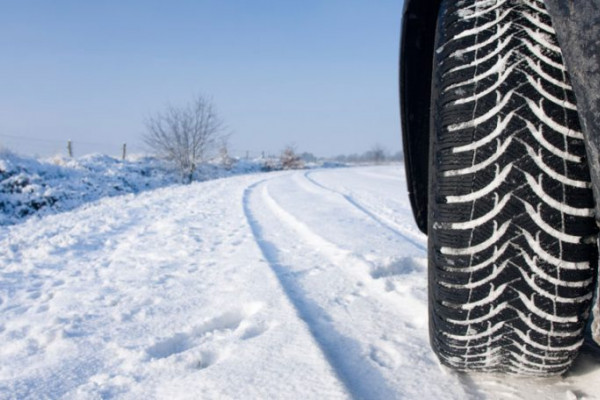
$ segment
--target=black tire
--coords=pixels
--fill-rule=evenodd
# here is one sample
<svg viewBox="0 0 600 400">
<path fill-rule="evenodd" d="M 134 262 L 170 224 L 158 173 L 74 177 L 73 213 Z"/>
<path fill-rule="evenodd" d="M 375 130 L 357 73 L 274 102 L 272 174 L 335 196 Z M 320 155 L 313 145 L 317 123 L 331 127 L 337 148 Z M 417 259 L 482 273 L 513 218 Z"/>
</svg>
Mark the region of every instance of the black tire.
<svg viewBox="0 0 600 400">
<path fill-rule="evenodd" d="M 432 90 L 431 157 L 429 205 L 429 253 L 430 335 L 433 348 L 443 364 L 459 370 L 511 373 L 544 376 L 563 373 L 569 368 L 583 341 L 583 333 L 589 313 L 597 265 L 596 226 L 592 215 L 593 201 L 584 145 L 572 90 L 544 3 L 539 0 L 443 0 L 438 20 Z"/>
</svg>

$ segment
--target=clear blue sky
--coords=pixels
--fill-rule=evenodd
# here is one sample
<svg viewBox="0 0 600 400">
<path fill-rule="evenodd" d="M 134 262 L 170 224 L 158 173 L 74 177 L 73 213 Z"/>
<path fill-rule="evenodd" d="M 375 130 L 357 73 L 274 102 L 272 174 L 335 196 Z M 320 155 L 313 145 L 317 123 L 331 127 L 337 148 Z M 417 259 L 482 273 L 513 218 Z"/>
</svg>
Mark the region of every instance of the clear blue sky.
<svg viewBox="0 0 600 400">
<path fill-rule="evenodd" d="M 279 152 L 286 144 L 295 144 L 297 149 L 325 156 L 366 151 L 378 142 L 392 152 L 400 150 L 397 77 L 398 49 L 402 0 L 174 0 L 42 1 L 3 1 L 0 14 L 0 143 L 20 152 L 44 154 L 63 151 L 65 140 L 72 139 L 80 152 L 100 151 L 117 154 L 120 143 L 127 142 L 131 149 L 141 150 L 145 118 L 171 104 L 185 104 L 198 94 L 211 95 L 231 134 L 230 145 L 235 153 Z"/>
</svg>

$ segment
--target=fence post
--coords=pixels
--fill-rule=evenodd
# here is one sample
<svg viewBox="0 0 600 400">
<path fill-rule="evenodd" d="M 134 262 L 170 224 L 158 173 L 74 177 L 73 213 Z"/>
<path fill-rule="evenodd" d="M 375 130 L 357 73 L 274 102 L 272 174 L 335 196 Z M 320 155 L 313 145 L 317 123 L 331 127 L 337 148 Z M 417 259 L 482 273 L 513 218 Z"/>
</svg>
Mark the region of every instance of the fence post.
<svg viewBox="0 0 600 400">
<path fill-rule="evenodd" d="M 68 140 L 67 147 L 68 152 L 68 156 L 71 158 L 73 157 L 73 153 L 72 144 L 71 140 Z"/>
<path fill-rule="evenodd" d="M 123 143 L 122 150 L 122 160 L 124 161 L 126 158 L 126 145 L 127 147 L 126 143 Z"/>
</svg>

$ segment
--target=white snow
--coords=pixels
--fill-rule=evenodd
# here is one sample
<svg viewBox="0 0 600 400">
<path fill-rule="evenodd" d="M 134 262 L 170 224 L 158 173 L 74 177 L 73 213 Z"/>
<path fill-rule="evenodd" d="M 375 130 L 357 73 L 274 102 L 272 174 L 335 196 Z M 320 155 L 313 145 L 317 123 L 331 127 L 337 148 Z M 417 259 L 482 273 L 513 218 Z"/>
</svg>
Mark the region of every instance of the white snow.
<svg viewBox="0 0 600 400">
<path fill-rule="evenodd" d="M 179 183 L 181 179 L 179 173 L 169 164 L 151 157 L 135 157 L 131 160 L 122 161 L 105 155 L 93 154 L 77 158 L 56 157 L 45 160 L 37 160 L 13 154 L 0 148 L 0 225 L 13 224 L 34 216 L 41 216 L 72 209 L 104 197 L 141 192 Z M 195 180 L 204 180 L 233 175 L 260 171 L 263 166 L 262 161 L 235 160 L 229 169 L 218 164 L 206 163 L 200 165 L 195 174 Z"/>
<path fill-rule="evenodd" d="M 414 225 L 406 192 L 402 166 L 382 166 L 251 174 L 101 199 L 75 210 L 28 220 L 0 228 L 0 399 L 58 398 L 73 399 L 444 399 L 514 398 L 545 399 L 594 398 L 600 391 L 600 352 L 587 343 L 571 372 L 562 378 L 525 380 L 502 376 L 458 374 L 441 367 L 428 345 L 426 239 Z"/>
</svg>

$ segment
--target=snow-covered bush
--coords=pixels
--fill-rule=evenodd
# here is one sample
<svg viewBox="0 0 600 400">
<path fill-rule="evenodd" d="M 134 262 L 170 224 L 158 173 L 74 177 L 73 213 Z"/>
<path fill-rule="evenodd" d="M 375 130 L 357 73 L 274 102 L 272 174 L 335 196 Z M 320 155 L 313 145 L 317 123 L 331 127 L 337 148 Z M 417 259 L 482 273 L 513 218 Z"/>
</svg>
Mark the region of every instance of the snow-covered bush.
<svg viewBox="0 0 600 400">
<path fill-rule="evenodd" d="M 304 163 L 300 156 L 296 154 L 294 148 L 288 145 L 283 151 L 280 157 L 280 161 L 281 169 L 287 170 L 290 169 L 300 169 L 304 167 Z"/>
<path fill-rule="evenodd" d="M 108 196 L 113 196 L 128 193 L 135 193 L 176 183 L 178 177 L 164 162 L 151 158 L 141 158 L 135 161 L 121 161 L 107 156 L 95 154 L 73 159 L 59 157 L 46 160 L 39 160 L 23 157 L 5 151 L 0 154 L 0 226 L 15 223 L 35 214 L 40 215 L 72 209 L 82 204 Z"/>
<path fill-rule="evenodd" d="M 39 216 L 71 210 L 79 206 L 105 197 L 140 192 L 181 183 L 180 172 L 169 162 L 153 157 L 134 157 L 129 160 L 124 161 L 104 155 L 94 154 L 76 158 L 57 157 L 41 160 L 16 155 L 7 151 L 0 151 L 0 225 L 15 224 L 35 215 Z M 212 162 L 198 165 L 193 176 L 193 181 L 203 181 L 235 175 L 303 167 L 302 162 L 295 154 L 280 158 L 247 160 L 232 158 L 227 154 L 227 163 L 223 165 L 223 157 L 216 159 Z"/>
<path fill-rule="evenodd" d="M 81 205 L 105 197 L 144 191 L 181 183 L 180 174 L 171 163 L 152 157 L 135 157 L 129 161 L 124 161 L 104 155 L 94 154 L 76 158 L 56 157 L 44 160 L 40 160 L 16 155 L 3 150 L 0 154 L 0 225 L 14 224 L 34 215 L 42 216 L 47 214 L 71 210 Z M 263 170 L 263 164 L 257 160 L 240 160 L 230 157 L 226 167 L 219 162 L 199 164 L 194 173 L 194 180 L 202 181 L 235 175 L 259 172 Z"/>
</svg>

